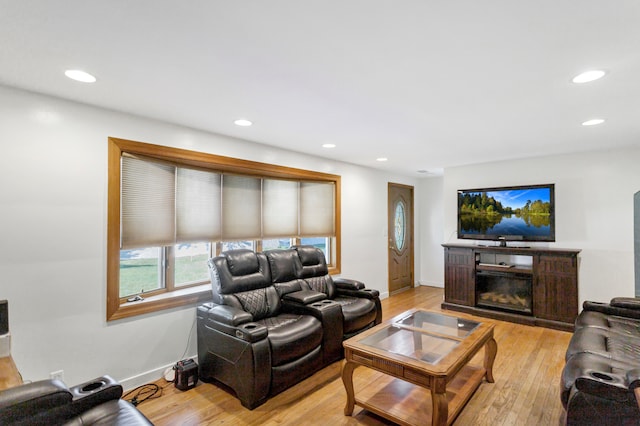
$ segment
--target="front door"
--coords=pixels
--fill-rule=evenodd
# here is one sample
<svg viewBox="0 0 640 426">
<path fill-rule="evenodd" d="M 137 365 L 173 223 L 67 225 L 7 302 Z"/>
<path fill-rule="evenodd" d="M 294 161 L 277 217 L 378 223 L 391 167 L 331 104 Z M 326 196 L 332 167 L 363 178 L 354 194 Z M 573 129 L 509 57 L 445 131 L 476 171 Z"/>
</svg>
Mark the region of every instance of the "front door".
<svg viewBox="0 0 640 426">
<path fill-rule="evenodd" d="M 392 294 L 414 287 L 414 248 L 413 225 L 413 187 L 399 184 L 388 183 L 388 259 L 389 281 L 389 293 Z"/>
</svg>

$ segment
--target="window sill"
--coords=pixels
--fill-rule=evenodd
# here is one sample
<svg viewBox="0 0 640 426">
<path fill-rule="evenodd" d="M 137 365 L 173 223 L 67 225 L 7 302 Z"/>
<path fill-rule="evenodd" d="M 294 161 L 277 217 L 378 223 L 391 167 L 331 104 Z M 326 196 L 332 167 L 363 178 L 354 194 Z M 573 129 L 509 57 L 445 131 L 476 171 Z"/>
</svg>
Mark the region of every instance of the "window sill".
<svg viewBox="0 0 640 426">
<path fill-rule="evenodd" d="M 142 300 L 133 302 L 120 301 L 114 312 L 107 312 L 107 321 L 112 321 L 150 313 L 183 306 L 202 303 L 212 300 L 211 283 L 204 284 L 146 297 Z M 340 274 L 340 269 L 335 267 L 329 267 L 329 274 L 332 275 Z"/>
<path fill-rule="evenodd" d="M 130 317 L 188 305 L 200 303 L 211 300 L 211 283 L 205 284 L 146 297 L 142 300 L 133 302 L 121 302 L 115 311 L 107 314 L 107 321 L 111 321 Z"/>
</svg>

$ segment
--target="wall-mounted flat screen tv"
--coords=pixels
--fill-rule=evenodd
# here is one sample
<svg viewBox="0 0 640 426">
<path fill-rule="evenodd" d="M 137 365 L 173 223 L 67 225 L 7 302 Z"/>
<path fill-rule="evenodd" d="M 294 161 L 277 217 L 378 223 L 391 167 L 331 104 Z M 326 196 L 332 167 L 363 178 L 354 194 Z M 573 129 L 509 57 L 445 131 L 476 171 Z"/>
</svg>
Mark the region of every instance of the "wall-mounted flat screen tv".
<svg viewBox="0 0 640 426">
<path fill-rule="evenodd" d="M 501 245 L 505 246 L 507 241 L 536 241 L 551 242 L 555 241 L 555 227 L 554 184 L 517 186 L 458 190 L 458 239 L 492 240 L 501 241 Z"/>
</svg>

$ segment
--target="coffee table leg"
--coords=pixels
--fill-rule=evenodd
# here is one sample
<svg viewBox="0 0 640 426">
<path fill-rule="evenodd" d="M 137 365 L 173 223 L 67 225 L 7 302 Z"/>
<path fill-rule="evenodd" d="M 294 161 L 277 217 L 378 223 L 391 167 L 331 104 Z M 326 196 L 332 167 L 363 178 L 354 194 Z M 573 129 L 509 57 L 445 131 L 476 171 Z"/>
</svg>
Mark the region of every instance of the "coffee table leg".
<svg viewBox="0 0 640 426">
<path fill-rule="evenodd" d="M 448 403 L 446 395 L 446 381 L 440 381 L 436 380 L 431 388 L 432 406 L 432 420 L 431 424 L 434 426 L 446 426 L 448 417 Z"/>
<path fill-rule="evenodd" d="M 353 412 L 355 403 L 355 399 L 353 383 L 353 372 L 358 365 L 358 364 L 348 361 L 344 363 L 342 371 L 342 379 L 347 395 L 347 401 L 344 410 L 344 414 L 349 417 Z"/>
<path fill-rule="evenodd" d="M 496 340 L 492 338 L 487 341 L 485 348 L 485 357 L 484 366 L 486 371 L 486 375 L 485 375 L 487 382 L 492 383 L 494 382 L 493 374 L 492 370 L 494 362 L 497 352 L 497 345 Z"/>
</svg>

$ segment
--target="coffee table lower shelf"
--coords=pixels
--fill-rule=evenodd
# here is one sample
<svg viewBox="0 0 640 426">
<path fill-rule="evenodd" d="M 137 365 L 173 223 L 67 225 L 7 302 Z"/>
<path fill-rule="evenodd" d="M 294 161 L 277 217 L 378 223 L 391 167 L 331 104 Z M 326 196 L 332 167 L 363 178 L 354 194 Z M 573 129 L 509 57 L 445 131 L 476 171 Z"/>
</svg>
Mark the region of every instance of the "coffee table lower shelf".
<svg viewBox="0 0 640 426">
<path fill-rule="evenodd" d="M 355 393 L 355 404 L 382 417 L 402 425 L 412 426 L 423 425 L 431 425 L 432 411 L 431 390 L 385 374 L 361 367 L 355 369 L 353 378 Z M 481 367 L 467 365 L 447 384 L 446 391 L 448 406 L 447 425 L 451 424 L 482 382 L 487 370 Z M 365 374 L 358 374 L 359 370 L 367 370 Z"/>
</svg>

